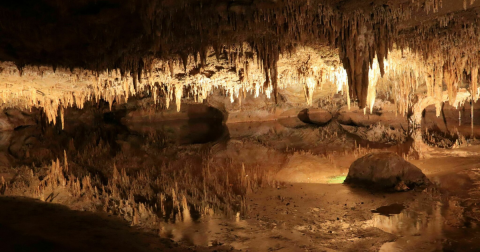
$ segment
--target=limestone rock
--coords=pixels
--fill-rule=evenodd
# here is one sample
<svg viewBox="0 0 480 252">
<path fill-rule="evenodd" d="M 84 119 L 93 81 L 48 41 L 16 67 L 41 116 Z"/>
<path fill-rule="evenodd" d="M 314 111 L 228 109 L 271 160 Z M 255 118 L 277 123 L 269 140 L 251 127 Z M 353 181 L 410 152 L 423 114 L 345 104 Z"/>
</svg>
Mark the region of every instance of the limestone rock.
<svg viewBox="0 0 480 252">
<path fill-rule="evenodd" d="M 12 131 L 14 129 L 14 125 L 10 122 L 8 116 L 4 113 L 0 113 L 0 131 Z"/>
<path fill-rule="evenodd" d="M 356 184 L 396 191 L 402 191 L 430 184 L 430 182 L 419 168 L 403 159 L 403 158 L 396 154 L 391 152 L 383 152 L 379 153 L 370 153 L 363 157 L 356 160 L 350 167 L 348 175 L 344 183 L 349 184 Z"/>
<path fill-rule="evenodd" d="M 9 129 L 2 129 L 4 130 L 12 130 L 18 127 L 25 126 L 29 126 L 36 125 L 37 123 L 35 117 L 35 116 L 39 114 L 39 110 L 34 109 L 30 112 L 25 110 L 21 110 L 12 108 L 10 108 L 3 111 L 7 118 L 8 118 L 9 126 L 5 126 Z M 10 129 L 10 127 L 13 127 L 13 129 Z"/>
<path fill-rule="evenodd" d="M 35 115 L 39 112 L 34 109 L 34 111 L 32 112 L 24 111 L 17 109 L 11 108 L 7 108 L 9 109 L 3 109 L 1 113 L 0 114 L 0 131 L 12 131 L 16 128 L 18 127 L 25 126 L 36 125 Z"/>
<path fill-rule="evenodd" d="M 325 110 L 318 108 L 313 108 L 311 109 L 305 109 L 301 111 L 298 115 L 298 118 L 302 121 L 306 123 L 308 123 L 320 125 L 324 125 L 331 121 L 332 117 L 331 113 Z"/>
</svg>

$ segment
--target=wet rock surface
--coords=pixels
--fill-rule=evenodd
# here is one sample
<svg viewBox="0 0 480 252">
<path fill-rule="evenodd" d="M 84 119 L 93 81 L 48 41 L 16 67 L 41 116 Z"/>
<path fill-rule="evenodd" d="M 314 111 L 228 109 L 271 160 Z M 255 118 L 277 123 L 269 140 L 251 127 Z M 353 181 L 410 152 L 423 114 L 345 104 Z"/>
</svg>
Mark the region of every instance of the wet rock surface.
<svg viewBox="0 0 480 252">
<path fill-rule="evenodd" d="M 65 127 L 62 131 L 60 125 L 38 125 L 2 132 L 7 140 L 0 148 L 0 194 L 33 198 L 66 206 L 72 210 L 87 211 L 116 216 L 135 227 L 145 230 L 153 242 L 165 242 L 174 251 L 221 251 L 235 249 L 246 251 L 399 251 L 440 251 L 445 248 L 455 251 L 476 251 L 479 216 L 476 207 L 480 202 L 475 185 L 480 179 L 478 149 L 471 146 L 438 152 L 434 155 L 458 155 L 439 159 L 416 159 L 409 155 L 410 147 L 408 142 L 392 146 L 392 141 L 378 141 L 386 137 L 391 129 L 385 126 L 376 127 L 374 136 L 363 139 L 357 134 L 350 133 L 337 120 L 335 112 L 328 118 L 331 110 L 309 109 L 306 116 L 329 119 L 326 125 L 303 122 L 297 115 L 264 122 L 231 123 L 215 120 L 207 106 L 182 106 L 182 119 L 172 120 L 154 111 L 141 111 L 137 102 L 130 107 L 114 107 L 111 112 L 107 105 L 89 106 L 83 110 L 65 109 Z M 342 184 L 352 163 L 358 158 L 381 150 L 394 152 L 421 168 L 438 189 L 389 194 L 382 191 L 370 191 Z M 52 221 L 51 236 L 40 236 L 36 241 L 25 235 L 30 229 L 20 229 L 11 236 L 15 239 L 11 244 L 35 244 L 44 240 L 52 241 L 50 245 L 66 250 L 61 242 L 50 237 L 58 235 Z M 8 233 L 10 229 L 19 227 L 9 222 L 12 218 L 40 224 L 49 220 L 25 219 L 23 211 L 16 211 L 11 201 L 3 205 L 1 211 L 9 211 L 4 217 L 7 229 L 2 230 L 0 217 L 0 232 Z M 457 240 L 463 228 L 473 233 Z M 96 226 L 80 226 L 87 233 Z M 359 132 L 367 127 L 349 125 Z M 75 248 L 78 241 L 73 240 L 67 248 Z M 139 236 L 138 247 L 144 247 L 143 238 Z M 71 219 L 61 220 L 67 225 Z M 137 239 L 132 238 L 132 244 L 136 244 Z M 73 216 L 79 213 L 68 211 Z"/>
<path fill-rule="evenodd" d="M 401 157 L 394 153 L 390 152 L 383 152 L 379 153 L 371 153 L 355 161 L 350 167 L 348 175 L 345 181 L 346 184 L 361 185 L 395 191 L 403 191 L 415 188 L 416 187 L 429 185 L 430 182 L 420 169 L 414 165 L 406 161 Z"/>
</svg>

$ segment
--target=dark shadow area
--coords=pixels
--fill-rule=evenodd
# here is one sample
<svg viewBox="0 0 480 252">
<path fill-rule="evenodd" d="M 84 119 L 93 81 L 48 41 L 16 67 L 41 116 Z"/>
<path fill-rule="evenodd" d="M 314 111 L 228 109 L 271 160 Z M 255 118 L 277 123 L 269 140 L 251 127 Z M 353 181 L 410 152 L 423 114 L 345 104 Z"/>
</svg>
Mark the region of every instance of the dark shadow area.
<svg viewBox="0 0 480 252">
<path fill-rule="evenodd" d="M 402 204 L 390 204 L 392 205 L 383 206 L 371 211 L 372 213 L 376 213 L 382 215 L 388 216 L 392 215 L 399 214 L 405 209 L 405 206 Z"/>
<path fill-rule="evenodd" d="M 308 109 L 303 109 L 305 110 L 300 111 L 298 115 L 297 114 L 298 120 L 299 118 L 302 122 L 306 123 L 313 124 L 313 123 L 310 119 L 308 115 Z"/>
<path fill-rule="evenodd" d="M 229 139 L 229 134 L 228 129 L 224 123 L 223 125 L 224 117 L 221 111 L 215 108 L 201 104 L 193 104 L 188 107 L 188 122 L 186 127 L 188 132 L 185 136 L 181 141 L 182 144 L 200 144 L 219 141 L 221 139 Z"/>
<path fill-rule="evenodd" d="M 74 211 L 60 205 L 44 203 L 39 201 L 26 198 L 0 197 L 0 225 L 1 251 L 9 252 L 14 251 L 31 252 L 36 251 L 40 252 L 91 251 L 174 251 L 184 251 L 168 240 L 162 240 L 158 237 L 136 230 L 117 218 L 107 216 L 106 214 Z"/>
<path fill-rule="evenodd" d="M 228 132 L 228 128 L 223 124 L 221 120 L 215 119 L 189 119 L 186 128 L 187 132 L 181 140 L 180 143 L 183 144 L 202 144 L 211 142 L 215 142 L 225 138 L 228 139 L 229 134 Z"/>
<path fill-rule="evenodd" d="M 142 136 L 159 136 L 165 139 L 165 141 L 171 144 L 183 145 L 194 144 L 202 144 L 211 143 L 230 138 L 227 126 L 224 123 L 225 120 L 224 115 L 219 109 L 202 104 L 183 104 L 180 112 L 165 111 L 159 110 L 153 111 L 149 114 L 142 114 L 141 109 L 127 110 L 123 112 L 115 112 L 116 116 L 112 116 L 117 124 L 127 128 L 129 134 L 136 134 Z M 129 120 L 124 120 L 121 116 L 125 117 L 126 114 Z"/>
<path fill-rule="evenodd" d="M 188 107 L 187 114 L 189 119 L 204 119 L 206 118 L 214 120 L 218 120 L 222 121 L 224 118 L 223 113 L 219 110 L 213 107 L 207 106 L 203 104 L 189 104 Z"/>
<path fill-rule="evenodd" d="M 285 118 L 280 118 L 276 120 L 278 123 L 284 127 L 292 129 L 302 129 L 310 127 L 315 127 L 314 123 L 313 125 L 312 123 L 311 125 L 300 120 L 296 117 L 287 117 Z"/>
</svg>

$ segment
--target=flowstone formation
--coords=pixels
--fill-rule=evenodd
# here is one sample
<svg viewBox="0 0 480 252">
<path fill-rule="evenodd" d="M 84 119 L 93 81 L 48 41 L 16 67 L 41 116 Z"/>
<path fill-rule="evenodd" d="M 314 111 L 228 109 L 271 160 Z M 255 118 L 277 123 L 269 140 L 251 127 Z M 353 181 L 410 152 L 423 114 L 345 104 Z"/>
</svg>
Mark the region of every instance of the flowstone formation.
<svg viewBox="0 0 480 252">
<path fill-rule="evenodd" d="M 390 1 L 377 0 L 372 2 L 321 0 L 236 1 L 228 2 L 214 0 L 188 1 L 157 0 L 153 1 L 101 1 L 85 0 L 73 3 L 44 0 L 26 5 L 20 3 L 1 3 L 0 34 L 0 73 L 3 107 L 43 108 L 49 122 L 62 121 L 64 108 L 71 106 L 82 107 L 85 101 L 103 99 L 111 104 L 123 103 L 136 94 L 150 95 L 159 108 L 168 108 L 174 100 L 178 111 L 182 102 L 203 103 L 217 87 L 233 102 L 241 103 L 248 93 L 258 96 L 264 94 L 276 104 L 288 103 L 297 107 L 317 106 L 319 100 L 328 100 L 332 95 L 323 93 L 314 100 L 315 93 L 327 87 L 343 94 L 348 108 L 353 104 L 372 113 L 376 98 L 390 101 L 396 105 L 399 114 L 412 116 L 412 123 L 419 123 L 419 116 L 426 106 L 434 104 L 439 115 L 443 103 L 447 101 L 455 107 L 467 100 L 477 101 L 479 95 L 478 79 L 479 63 L 479 28 L 477 24 L 480 3 L 454 0 Z M 290 87 L 304 98 L 302 104 L 294 104 L 278 92 Z"/>
</svg>

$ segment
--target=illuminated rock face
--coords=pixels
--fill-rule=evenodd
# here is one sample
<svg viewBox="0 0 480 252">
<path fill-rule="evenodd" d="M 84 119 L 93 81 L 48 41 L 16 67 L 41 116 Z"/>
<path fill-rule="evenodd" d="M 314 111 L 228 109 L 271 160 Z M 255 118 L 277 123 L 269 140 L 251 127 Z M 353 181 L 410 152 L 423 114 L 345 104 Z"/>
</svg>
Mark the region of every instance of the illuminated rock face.
<svg viewBox="0 0 480 252">
<path fill-rule="evenodd" d="M 429 181 L 419 168 L 406 161 L 395 153 L 387 152 L 369 154 L 355 161 L 350 167 L 348 175 L 345 181 L 346 184 L 358 184 L 398 191 L 404 191 L 416 187 L 430 184 Z"/>
<path fill-rule="evenodd" d="M 49 122 L 63 121 L 64 108 L 71 106 L 82 108 L 85 101 L 103 99 L 111 104 L 123 103 L 134 95 L 147 94 L 166 109 L 174 102 L 178 111 L 183 102 L 202 103 L 206 101 L 213 106 L 234 114 L 240 111 L 277 109 L 284 112 L 293 107 L 298 108 L 318 107 L 322 101 L 329 101 L 335 93 L 341 93 L 348 107 L 353 104 L 372 113 L 376 99 L 380 97 L 395 104 L 398 114 L 405 115 L 412 109 L 414 122 L 418 122 L 418 114 L 428 105 L 435 105 L 439 116 L 442 103 L 446 101 L 455 106 L 469 100 L 479 99 L 478 77 L 480 40 L 476 19 L 469 11 L 478 8 L 479 2 L 427 0 L 411 2 L 399 0 L 383 2 L 289 0 L 269 1 L 237 1 L 229 3 L 219 0 L 185 1 L 101 1 L 85 0 L 76 3 L 40 1 L 28 5 L 0 3 L 0 61 L 0 85 L 4 85 L 0 95 L 4 107 L 32 108 L 39 107 L 43 109 Z M 250 97 L 263 98 L 253 102 L 247 101 Z M 270 106 L 259 106 L 267 102 Z"/>
</svg>

